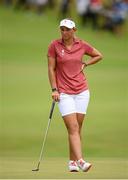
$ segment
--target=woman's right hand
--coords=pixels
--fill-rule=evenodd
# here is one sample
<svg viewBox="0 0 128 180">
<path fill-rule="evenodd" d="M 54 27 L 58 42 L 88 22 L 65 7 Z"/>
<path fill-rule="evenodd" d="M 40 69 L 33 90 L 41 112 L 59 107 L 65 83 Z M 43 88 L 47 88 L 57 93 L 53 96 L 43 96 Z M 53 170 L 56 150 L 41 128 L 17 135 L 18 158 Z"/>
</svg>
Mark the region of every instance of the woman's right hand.
<svg viewBox="0 0 128 180">
<path fill-rule="evenodd" d="M 60 95 L 58 91 L 54 91 L 53 93 L 52 91 L 52 99 L 57 102 L 60 100 Z"/>
</svg>

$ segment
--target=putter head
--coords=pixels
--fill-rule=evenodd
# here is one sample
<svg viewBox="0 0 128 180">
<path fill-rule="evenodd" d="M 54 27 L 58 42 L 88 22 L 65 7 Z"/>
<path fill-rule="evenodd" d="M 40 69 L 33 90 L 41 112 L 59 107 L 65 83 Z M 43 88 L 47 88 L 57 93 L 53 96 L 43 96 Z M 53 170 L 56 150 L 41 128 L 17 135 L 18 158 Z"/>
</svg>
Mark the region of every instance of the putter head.
<svg viewBox="0 0 128 180">
<path fill-rule="evenodd" d="M 39 171 L 40 161 L 39 161 L 37 166 L 36 169 L 31 170 L 33 171 L 37 171 L 35 172 Z"/>
<path fill-rule="evenodd" d="M 33 169 L 32 171 L 39 171 L 39 168 L 35 168 L 37 169 Z"/>
</svg>

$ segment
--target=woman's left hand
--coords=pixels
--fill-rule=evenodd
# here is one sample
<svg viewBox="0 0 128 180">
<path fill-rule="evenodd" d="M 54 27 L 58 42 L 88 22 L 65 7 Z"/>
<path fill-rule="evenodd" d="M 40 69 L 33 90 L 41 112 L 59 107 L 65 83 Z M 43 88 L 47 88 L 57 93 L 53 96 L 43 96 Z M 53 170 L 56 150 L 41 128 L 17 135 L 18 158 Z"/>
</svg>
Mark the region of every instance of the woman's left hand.
<svg viewBox="0 0 128 180">
<path fill-rule="evenodd" d="M 83 69 L 88 65 L 84 62 L 82 62 L 81 71 L 85 70 Z"/>
</svg>

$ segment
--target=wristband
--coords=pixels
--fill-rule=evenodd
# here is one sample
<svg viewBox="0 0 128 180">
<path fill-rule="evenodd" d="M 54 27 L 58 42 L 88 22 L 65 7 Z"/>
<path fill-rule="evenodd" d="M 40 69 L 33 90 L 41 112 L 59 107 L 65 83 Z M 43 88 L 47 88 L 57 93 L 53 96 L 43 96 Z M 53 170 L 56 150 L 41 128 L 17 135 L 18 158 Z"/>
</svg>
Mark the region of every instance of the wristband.
<svg viewBox="0 0 128 180">
<path fill-rule="evenodd" d="M 52 88 L 52 92 L 58 91 L 57 88 Z"/>
</svg>

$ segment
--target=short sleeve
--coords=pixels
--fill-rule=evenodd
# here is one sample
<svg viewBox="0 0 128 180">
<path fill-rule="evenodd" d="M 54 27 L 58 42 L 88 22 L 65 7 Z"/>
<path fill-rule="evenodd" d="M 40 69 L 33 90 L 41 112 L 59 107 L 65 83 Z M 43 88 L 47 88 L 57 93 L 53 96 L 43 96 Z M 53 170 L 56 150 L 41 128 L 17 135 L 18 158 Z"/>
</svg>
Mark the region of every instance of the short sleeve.
<svg viewBox="0 0 128 180">
<path fill-rule="evenodd" d="M 55 58 L 56 56 L 55 45 L 53 41 L 48 47 L 48 54 L 47 52 L 48 57 L 52 57 Z"/>
<path fill-rule="evenodd" d="M 93 49 L 94 49 L 93 46 L 92 46 L 88 43 L 84 41 L 83 40 L 83 45 L 85 52 L 85 54 L 89 54 L 92 53 Z"/>
</svg>

